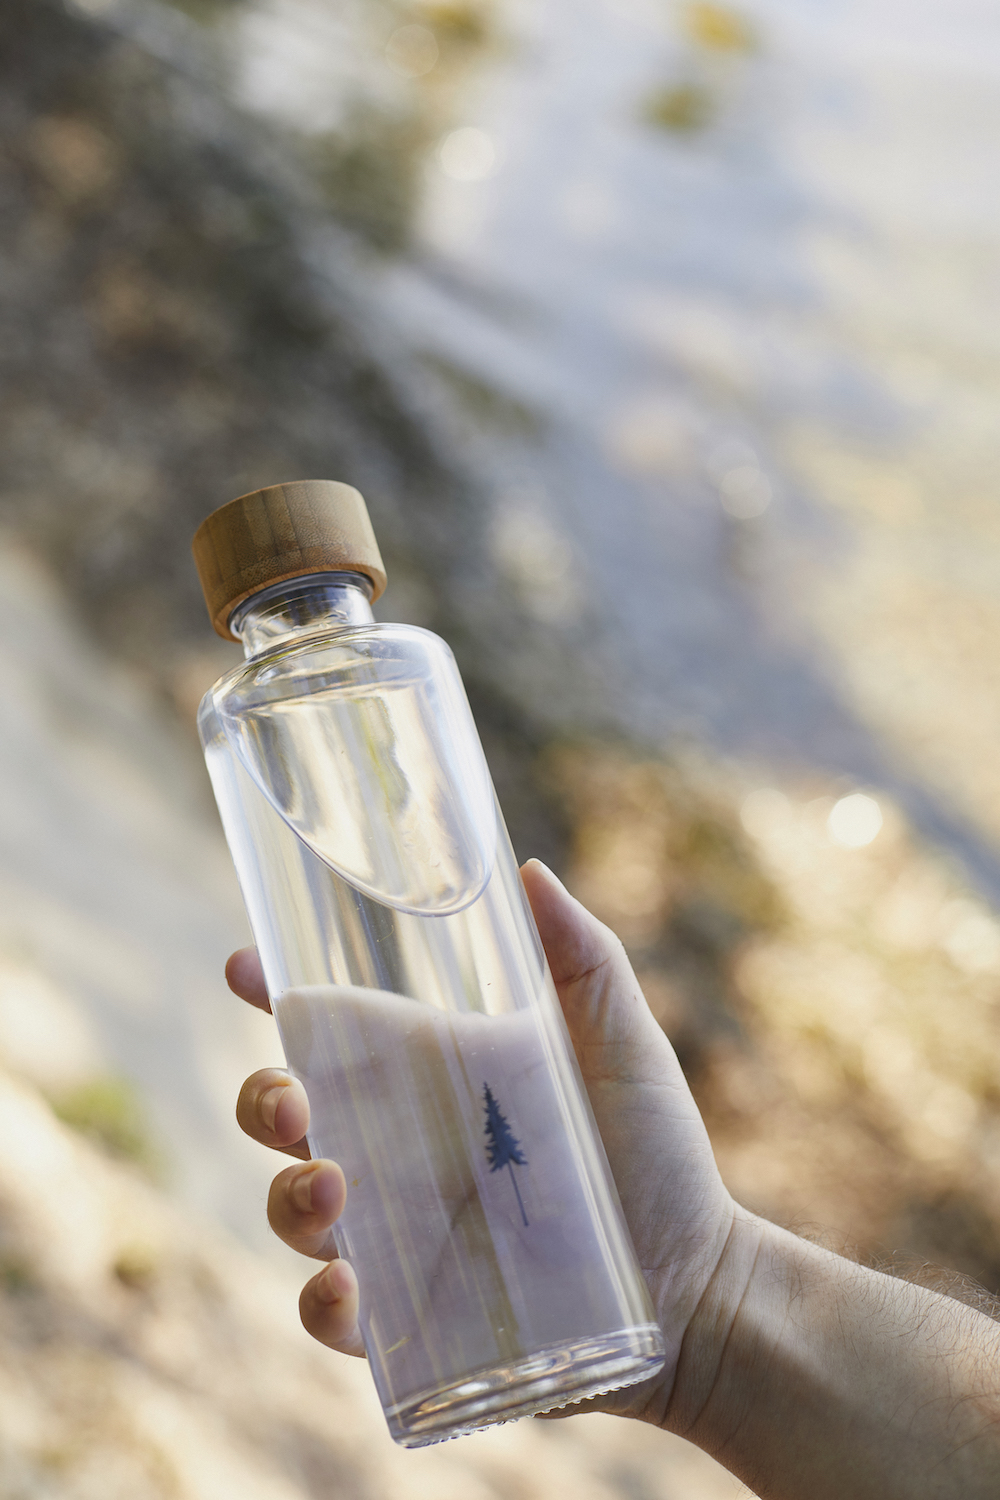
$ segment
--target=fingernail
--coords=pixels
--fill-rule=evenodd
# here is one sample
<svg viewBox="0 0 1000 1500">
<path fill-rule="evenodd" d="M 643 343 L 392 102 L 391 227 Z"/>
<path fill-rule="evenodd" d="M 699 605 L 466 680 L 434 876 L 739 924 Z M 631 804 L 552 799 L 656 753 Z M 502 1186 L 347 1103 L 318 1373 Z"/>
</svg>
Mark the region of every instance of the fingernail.
<svg viewBox="0 0 1000 1500">
<path fill-rule="evenodd" d="M 335 1284 L 335 1270 L 336 1262 L 332 1261 L 326 1268 L 317 1281 L 315 1289 L 318 1299 L 325 1304 L 331 1304 L 341 1300 L 341 1295 Z"/>
<path fill-rule="evenodd" d="M 309 1213 L 313 1211 L 313 1184 L 316 1173 L 314 1167 L 302 1172 L 293 1179 L 289 1191 L 293 1205 L 300 1211 L 304 1213 Z"/>
<path fill-rule="evenodd" d="M 274 1131 L 277 1109 L 286 1089 L 287 1085 L 278 1085 L 273 1087 L 261 1096 L 258 1107 L 259 1114 L 266 1128 L 270 1131 Z"/>
</svg>

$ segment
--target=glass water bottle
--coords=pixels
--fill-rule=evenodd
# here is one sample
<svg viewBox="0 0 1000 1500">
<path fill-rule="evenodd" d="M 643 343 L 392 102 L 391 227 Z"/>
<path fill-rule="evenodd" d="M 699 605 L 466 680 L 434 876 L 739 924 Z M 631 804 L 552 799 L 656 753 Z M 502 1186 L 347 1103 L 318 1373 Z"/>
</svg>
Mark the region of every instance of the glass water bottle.
<svg viewBox="0 0 1000 1500">
<path fill-rule="evenodd" d="M 199 730 L 289 1068 L 305 1087 L 311 1109 L 310 1151 L 340 1162 L 348 1182 L 347 1205 L 335 1229 L 336 1247 L 358 1273 L 364 1343 L 393 1438 L 411 1448 L 634 1383 L 657 1373 L 664 1352 L 453 656 L 442 640 L 422 628 L 374 622 L 371 605 L 386 581 L 362 497 L 347 485 L 313 481 L 271 487 L 237 499 L 209 516 L 195 536 L 195 554 L 216 631 L 243 644 L 247 658 L 204 695 Z"/>
</svg>

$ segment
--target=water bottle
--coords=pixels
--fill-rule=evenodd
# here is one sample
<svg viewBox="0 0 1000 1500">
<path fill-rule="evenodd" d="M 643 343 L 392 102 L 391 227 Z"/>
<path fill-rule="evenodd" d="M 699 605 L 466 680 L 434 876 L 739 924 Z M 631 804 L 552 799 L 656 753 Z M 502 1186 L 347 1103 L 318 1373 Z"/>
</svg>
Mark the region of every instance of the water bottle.
<svg viewBox="0 0 1000 1500">
<path fill-rule="evenodd" d="M 215 630 L 244 646 L 246 659 L 207 691 L 198 714 L 202 742 L 289 1069 L 304 1085 L 311 1109 L 310 1151 L 340 1162 L 348 1183 L 347 1204 L 335 1230 L 336 1247 L 358 1273 L 364 1344 L 392 1437 L 414 1448 L 635 1383 L 657 1373 L 665 1354 L 453 656 L 443 640 L 422 628 L 374 621 L 371 606 L 387 582 L 362 495 L 343 483 L 307 481 L 274 486 L 236 499 L 210 515 L 195 534 L 195 556 Z"/>
</svg>

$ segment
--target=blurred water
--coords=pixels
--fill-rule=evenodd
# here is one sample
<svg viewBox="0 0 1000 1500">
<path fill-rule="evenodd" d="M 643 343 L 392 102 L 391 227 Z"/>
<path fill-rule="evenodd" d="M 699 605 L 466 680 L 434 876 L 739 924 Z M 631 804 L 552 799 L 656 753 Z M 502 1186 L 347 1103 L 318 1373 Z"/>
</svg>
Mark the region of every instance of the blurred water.
<svg viewBox="0 0 1000 1500">
<path fill-rule="evenodd" d="M 601 629 L 587 649 L 605 663 L 606 707 L 635 734 L 706 741 L 775 775 L 811 768 L 893 791 L 928 833 L 961 852 L 982 883 L 999 893 L 1000 781 L 993 752 L 1000 719 L 991 639 L 1000 621 L 1000 554 L 995 487 L 1000 456 L 997 147 L 1000 136 L 1000 11 L 980 0 L 857 3 L 763 0 L 739 11 L 616 0 L 551 0 L 500 9 L 508 39 L 458 106 L 459 124 L 483 132 L 456 170 L 456 142 L 429 162 L 418 255 L 384 270 L 384 294 L 413 341 L 533 404 L 544 420 L 534 438 L 484 437 L 476 459 L 495 481 L 500 566 L 545 575 L 545 548 L 581 581 L 554 613 L 572 630 L 577 599 L 588 598 Z M 520 550 L 502 546 L 504 515 L 535 534 Z M 304 5 L 268 0 L 267 12 L 297 26 Z M 319 47 L 308 61 L 313 79 L 326 67 Z"/>
</svg>

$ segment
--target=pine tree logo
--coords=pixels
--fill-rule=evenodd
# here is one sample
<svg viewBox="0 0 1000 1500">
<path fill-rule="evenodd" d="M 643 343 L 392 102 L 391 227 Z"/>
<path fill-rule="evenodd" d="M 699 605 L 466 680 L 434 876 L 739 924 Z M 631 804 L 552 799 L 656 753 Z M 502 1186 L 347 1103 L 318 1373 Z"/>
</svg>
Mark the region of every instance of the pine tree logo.
<svg viewBox="0 0 1000 1500">
<path fill-rule="evenodd" d="M 508 1167 L 524 1225 L 529 1224 L 513 1170 L 513 1164 L 528 1165 L 527 1160 L 521 1151 L 520 1146 L 488 1085 L 484 1085 L 484 1093 L 486 1117 L 485 1133 L 488 1142 L 487 1151 L 491 1173 Z"/>
</svg>

